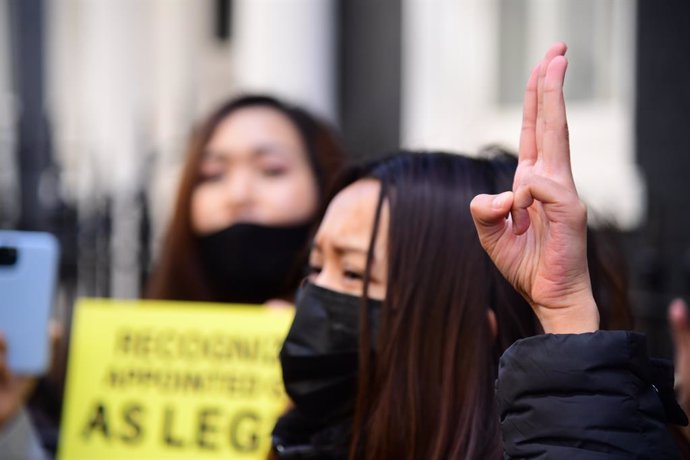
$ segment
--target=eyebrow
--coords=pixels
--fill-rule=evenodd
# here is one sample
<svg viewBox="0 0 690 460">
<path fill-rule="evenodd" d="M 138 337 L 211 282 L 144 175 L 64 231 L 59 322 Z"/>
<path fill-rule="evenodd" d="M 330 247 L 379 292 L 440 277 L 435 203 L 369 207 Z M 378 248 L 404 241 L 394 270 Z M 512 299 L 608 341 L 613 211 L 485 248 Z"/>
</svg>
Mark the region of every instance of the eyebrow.
<svg viewBox="0 0 690 460">
<path fill-rule="evenodd" d="M 333 245 L 337 253 L 355 253 L 364 255 L 368 255 L 368 249 L 369 248 L 365 249 L 347 244 L 340 242 L 342 243 L 337 242 Z M 311 249 L 316 251 L 323 254 L 323 250 L 319 244 L 314 240 L 311 245 Z"/>
<path fill-rule="evenodd" d="M 251 153 L 251 157 L 256 158 L 279 154 L 286 154 L 290 152 L 290 149 L 282 146 L 270 144 L 263 144 L 254 149 Z M 224 151 L 208 149 L 204 151 L 203 159 L 209 159 L 214 160 L 227 161 L 228 157 Z"/>
</svg>

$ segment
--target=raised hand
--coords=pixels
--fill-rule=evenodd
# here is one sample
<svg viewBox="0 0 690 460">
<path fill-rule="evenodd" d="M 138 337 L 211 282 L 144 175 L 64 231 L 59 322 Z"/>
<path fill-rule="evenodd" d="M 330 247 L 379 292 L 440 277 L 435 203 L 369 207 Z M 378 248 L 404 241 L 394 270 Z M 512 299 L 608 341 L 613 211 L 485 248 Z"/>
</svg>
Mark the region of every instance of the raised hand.
<svg viewBox="0 0 690 460">
<path fill-rule="evenodd" d="M 471 212 L 482 245 L 503 275 L 529 302 L 547 333 L 578 333 L 596 331 L 599 326 L 599 314 L 592 295 L 586 255 L 586 207 L 579 199 L 572 175 L 563 87 L 567 65 L 565 44 L 557 43 L 552 46 L 530 75 L 526 88 L 518 163 L 512 191 L 496 195 L 479 195 L 471 202 Z"/>
<path fill-rule="evenodd" d="M 670 305 L 668 311 L 668 319 L 673 338 L 674 348 L 675 386 L 677 401 L 686 414 L 690 414 L 690 320 L 687 306 L 684 301 L 680 299 L 676 299 Z M 686 427 L 682 429 L 684 435 L 690 439 L 690 427 Z"/>
</svg>

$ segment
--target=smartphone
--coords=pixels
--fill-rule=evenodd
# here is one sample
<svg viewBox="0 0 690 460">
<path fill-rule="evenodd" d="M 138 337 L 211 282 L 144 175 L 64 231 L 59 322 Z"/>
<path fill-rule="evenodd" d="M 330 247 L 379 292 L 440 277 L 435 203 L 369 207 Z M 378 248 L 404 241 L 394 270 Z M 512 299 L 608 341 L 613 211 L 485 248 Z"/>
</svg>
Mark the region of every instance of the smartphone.
<svg viewBox="0 0 690 460">
<path fill-rule="evenodd" d="M 57 239 L 49 233 L 0 230 L 0 329 L 5 337 L 7 345 L 7 360 L 9 369 L 15 374 L 40 375 L 48 371 L 50 356 L 50 341 L 48 329 L 55 295 L 59 253 L 59 245 Z"/>
</svg>

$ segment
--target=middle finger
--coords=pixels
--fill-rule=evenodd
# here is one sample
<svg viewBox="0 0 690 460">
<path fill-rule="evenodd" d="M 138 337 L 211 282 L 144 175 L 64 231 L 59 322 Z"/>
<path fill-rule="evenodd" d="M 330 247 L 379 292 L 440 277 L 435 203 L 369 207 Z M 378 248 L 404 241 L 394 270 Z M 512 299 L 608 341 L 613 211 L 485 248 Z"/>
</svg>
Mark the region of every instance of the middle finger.
<svg viewBox="0 0 690 460">
<path fill-rule="evenodd" d="M 553 58 L 560 55 L 564 55 L 567 50 L 567 46 L 563 42 L 559 42 L 552 45 L 547 51 L 540 64 L 537 83 L 537 120 L 535 132 L 537 152 L 537 157 L 540 158 L 542 153 L 543 146 L 544 120 L 544 81 L 547 69 L 549 64 Z"/>
</svg>

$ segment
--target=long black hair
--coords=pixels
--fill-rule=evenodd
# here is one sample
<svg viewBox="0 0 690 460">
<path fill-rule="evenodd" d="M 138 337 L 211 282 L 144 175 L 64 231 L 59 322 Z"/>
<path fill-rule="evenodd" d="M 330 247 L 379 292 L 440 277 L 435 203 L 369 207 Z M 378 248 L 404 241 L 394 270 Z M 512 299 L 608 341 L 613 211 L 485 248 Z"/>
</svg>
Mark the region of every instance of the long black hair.
<svg viewBox="0 0 690 460">
<path fill-rule="evenodd" d="M 443 153 L 400 153 L 350 171 L 341 182 L 340 189 L 361 178 L 376 178 L 382 185 L 378 214 L 385 199 L 389 204 L 388 267 L 387 293 L 381 315 L 375 357 L 370 354 L 368 315 L 364 304 L 360 318 L 360 373 L 353 427 L 351 458 L 382 459 L 400 459 L 499 458 L 501 454 L 499 427 L 495 412 L 493 386 L 499 352 L 517 336 L 532 335 L 536 321 L 529 306 L 500 275 L 480 246 L 469 211 L 470 200 L 477 194 L 496 192 L 496 179 L 505 166 L 497 161 Z M 522 324 L 511 318 L 505 331 L 499 326 L 499 341 L 494 340 L 487 317 L 490 308 L 494 308 L 500 325 L 504 312 L 525 319 Z M 366 301 L 369 266 L 367 267 L 363 305 Z"/>
</svg>

